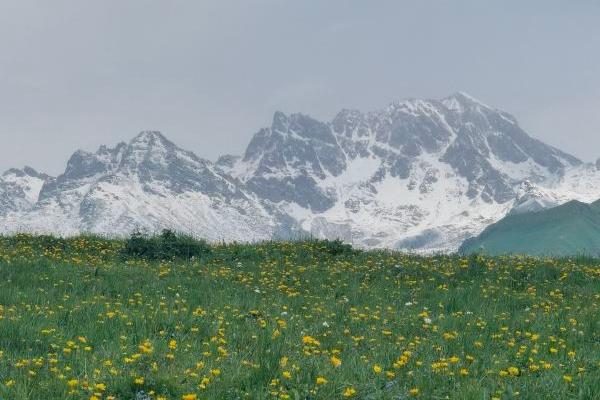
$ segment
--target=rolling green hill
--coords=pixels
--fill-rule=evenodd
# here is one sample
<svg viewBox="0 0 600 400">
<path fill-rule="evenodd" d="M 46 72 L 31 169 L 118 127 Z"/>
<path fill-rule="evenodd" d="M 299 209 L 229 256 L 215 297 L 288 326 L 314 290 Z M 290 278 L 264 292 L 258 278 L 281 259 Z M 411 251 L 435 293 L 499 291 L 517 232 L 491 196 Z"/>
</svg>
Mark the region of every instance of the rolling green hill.
<svg viewBox="0 0 600 400">
<path fill-rule="evenodd" d="M 498 222 L 489 226 L 479 236 L 465 241 L 459 250 L 460 253 L 466 253 L 481 252 L 492 255 L 513 253 L 518 254 L 563 256 L 583 254 L 596 256 L 600 255 L 600 201 L 588 204 L 577 201 L 571 201 L 557 207 L 537 212 L 509 215 Z"/>
</svg>

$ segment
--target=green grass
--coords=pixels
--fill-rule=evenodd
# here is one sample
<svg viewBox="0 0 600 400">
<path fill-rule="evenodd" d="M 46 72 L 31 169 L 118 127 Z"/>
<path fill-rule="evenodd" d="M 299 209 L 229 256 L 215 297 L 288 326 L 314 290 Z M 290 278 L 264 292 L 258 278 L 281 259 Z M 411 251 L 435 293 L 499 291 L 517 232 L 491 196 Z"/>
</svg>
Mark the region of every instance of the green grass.
<svg viewBox="0 0 600 400">
<path fill-rule="evenodd" d="M 198 399 L 344 399 L 344 393 L 360 399 L 446 398 L 455 399 L 600 399 L 600 263 L 594 258 L 558 259 L 516 257 L 450 256 L 421 257 L 389 252 L 359 252 L 331 242 L 314 242 L 213 245 L 192 257 L 187 247 L 166 257 L 145 257 L 127 252 L 127 242 L 93 237 L 66 239 L 22 235 L 0 238 L 0 399 L 133 399 L 143 391 L 153 398 L 179 399 L 194 393 Z M 325 378 L 326 383 L 317 385 L 317 377 Z M 331 357 L 342 362 L 336 368 Z"/>
</svg>

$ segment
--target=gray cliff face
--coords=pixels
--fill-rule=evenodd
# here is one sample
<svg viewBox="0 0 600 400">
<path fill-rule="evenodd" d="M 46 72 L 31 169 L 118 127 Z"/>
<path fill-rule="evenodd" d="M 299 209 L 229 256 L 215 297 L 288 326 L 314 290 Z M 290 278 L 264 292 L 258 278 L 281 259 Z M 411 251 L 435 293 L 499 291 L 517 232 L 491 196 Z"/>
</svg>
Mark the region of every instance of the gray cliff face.
<svg viewBox="0 0 600 400">
<path fill-rule="evenodd" d="M 330 208 L 335 200 L 330 194 L 320 189 L 316 181 L 324 179 L 329 175 L 336 176 L 342 173 L 345 168 L 345 156 L 329 126 L 301 114 L 293 114 L 289 117 L 278 111 L 274 116 L 272 126 L 257 133 L 251 141 L 242 160 L 253 169 L 252 176 L 244 182 L 248 188 L 264 198 L 274 202 L 289 201 L 318 212 Z"/>
<path fill-rule="evenodd" d="M 223 170 L 224 171 L 230 171 L 234 166 L 241 158 L 240 156 L 230 154 L 226 154 L 219 157 L 215 163 L 215 166 Z"/>
</svg>

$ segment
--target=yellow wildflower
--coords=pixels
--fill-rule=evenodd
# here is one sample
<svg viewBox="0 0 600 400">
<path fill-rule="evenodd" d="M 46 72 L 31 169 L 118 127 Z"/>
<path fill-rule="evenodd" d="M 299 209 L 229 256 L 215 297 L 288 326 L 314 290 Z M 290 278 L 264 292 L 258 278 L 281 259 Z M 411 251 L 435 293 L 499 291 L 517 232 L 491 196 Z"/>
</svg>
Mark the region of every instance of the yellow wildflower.
<svg viewBox="0 0 600 400">
<path fill-rule="evenodd" d="M 330 359 L 331 364 L 335 367 L 339 367 L 342 363 L 341 359 L 337 358 L 336 356 L 332 356 Z"/>
</svg>

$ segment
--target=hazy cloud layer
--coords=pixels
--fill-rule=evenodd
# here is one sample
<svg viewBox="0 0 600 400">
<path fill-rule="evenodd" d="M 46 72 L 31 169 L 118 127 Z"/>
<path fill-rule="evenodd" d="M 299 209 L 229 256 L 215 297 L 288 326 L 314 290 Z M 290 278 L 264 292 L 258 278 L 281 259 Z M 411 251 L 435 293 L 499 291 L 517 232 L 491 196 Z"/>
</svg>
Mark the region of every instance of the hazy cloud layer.
<svg viewBox="0 0 600 400">
<path fill-rule="evenodd" d="M 409 97 L 439 98 L 460 89 L 515 115 L 532 135 L 589 161 L 600 156 L 600 3 L 594 0 L 571 2 L 557 0 L 484 2 L 472 1 L 245 0 L 191 1 L 105 0 L 96 2 L 11 0 L 0 2 L 0 170 L 25 164 L 56 174 L 61 171 L 68 156 L 77 148 L 89 149 L 129 139 L 142 129 L 158 129 L 179 144 L 210 160 L 223 153 L 241 153 L 253 133 L 270 123 L 274 111 L 301 112 L 328 120 L 341 108 L 377 109 L 393 100 Z"/>
</svg>

